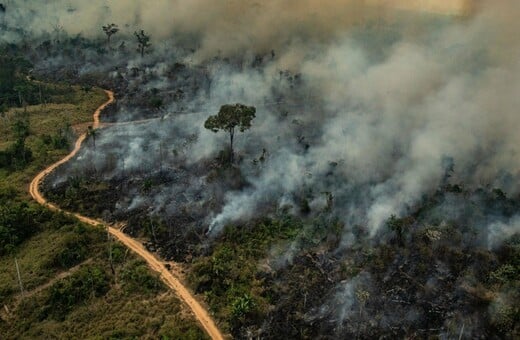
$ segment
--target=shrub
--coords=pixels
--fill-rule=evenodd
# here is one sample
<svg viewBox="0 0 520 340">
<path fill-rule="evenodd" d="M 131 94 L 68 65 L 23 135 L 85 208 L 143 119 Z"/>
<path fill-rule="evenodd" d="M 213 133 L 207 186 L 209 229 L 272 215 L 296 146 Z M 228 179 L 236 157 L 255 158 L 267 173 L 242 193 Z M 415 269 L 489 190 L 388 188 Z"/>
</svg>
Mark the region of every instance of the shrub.
<svg viewBox="0 0 520 340">
<path fill-rule="evenodd" d="M 39 209 L 32 209 L 26 202 L 20 203 L 8 202 L 0 207 L 0 255 L 6 254 L 33 234 L 39 229 L 36 219 Z"/>
<path fill-rule="evenodd" d="M 157 276 L 151 274 L 150 270 L 142 260 L 137 260 L 131 262 L 125 266 L 120 275 L 120 280 L 124 288 L 128 293 L 135 292 L 147 294 L 156 293 L 164 289 L 164 286 Z"/>
<path fill-rule="evenodd" d="M 61 320 L 74 306 L 86 301 L 90 298 L 102 296 L 109 290 L 109 279 L 105 271 L 101 268 L 97 266 L 87 266 L 79 270 L 71 276 L 60 281 L 51 286 L 49 294 L 46 301 L 46 306 L 44 309 L 44 316 L 50 315 Z"/>
<path fill-rule="evenodd" d="M 87 257 L 88 251 L 88 238 L 82 235 L 70 235 L 65 242 L 58 253 L 54 257 L 51 261 L 49 265 L 53 267 L 69 268 L 78 264 L 83 261 Z"/>
</svg>

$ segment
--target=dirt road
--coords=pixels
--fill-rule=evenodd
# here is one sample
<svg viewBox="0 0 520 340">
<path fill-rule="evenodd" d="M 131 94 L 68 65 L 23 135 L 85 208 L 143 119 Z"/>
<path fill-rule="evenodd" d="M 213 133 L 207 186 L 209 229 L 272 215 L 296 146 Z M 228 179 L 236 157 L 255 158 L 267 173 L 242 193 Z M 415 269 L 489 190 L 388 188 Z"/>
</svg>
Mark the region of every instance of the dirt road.
<svg viewBox="0 0 520 340">
<path fill-rule="evenodd" d="M 144 259 L 153 270 L 160 273 L 162 279 L 170 288 L 174 290 L 181 300 L 185 302 L 191 310 L 204 329 L 212 339 L 225 339 L 205 308 L 197 301 L 193 295 L 172 272 L 166 269 L 163 262 L 145 249 L 141 243 L 133 239 L 116 228 L 108 227 L 110 233 L 126 246 Z M 57 211 L 61 211 L 74 216 L 83 222 L 95 226 L 108 224 L 101 220 L 89 218 L 76 213 L 68 212 L 47 201 L 40 191 L 39 188 L 44 178 L 59 166 L 65 163 L 74 157 L 80 149 L 82 144 L 87 136 L 85 132 L 77 140 L 72 151 L 62 159 L 48 167 L 37 175 L 30 184 L 29 191 L 32 197 L 40 204 Z M 99 117 L 102 110 L 108 105 L 114 101 L 114 96 L 113 92 L 105 90 L 108 100 L 95 111 L 94 116 L 93 128 L 98 128 L 100 124 Z"/>
</svg>

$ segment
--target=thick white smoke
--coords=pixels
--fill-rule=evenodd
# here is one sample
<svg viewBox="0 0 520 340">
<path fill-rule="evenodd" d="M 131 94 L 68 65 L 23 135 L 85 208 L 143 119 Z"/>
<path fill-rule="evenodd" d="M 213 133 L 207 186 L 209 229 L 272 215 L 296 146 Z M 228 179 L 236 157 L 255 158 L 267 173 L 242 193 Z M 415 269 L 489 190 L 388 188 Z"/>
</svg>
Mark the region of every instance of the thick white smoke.
<svg viewBox="0 0 520 340">
<path fill-rule="evenodd" d="M 452 14 L 460 14 L 466 11 L 465 0 L 436 1 L 422 1 L 419 6 L 416 1 L 404 0 L 393 1 L 375 0 L 286 0 L 282 1 L 230 0 L 219 1 L 205 0 L 156 0 L 152 2 L 143 0 L 94 0 L 88 1 L 72 0 L 53 0 L 44 2 L 36 0 L 6 1 L 7 12 L 4 19 L 8 26 L 21 28 L 33 34 L 48 32 L 59 38 L 62 31 L 72 35 L 81 34 L 88 37 L 103 36 L 101 26 L 111 22 L 118 24 L 122 32 L 131 35 L 135 29 L 143 29 L 152 35 L 155 43 L 172 36 L 179 40 L 195 39 L 199 44 L 196 59 L 202 59 L 214 56 L 216 52 L 229 56 L 250 52 L 267 51 L 278 49 L 291 41 L 328 41 L 348 28 L 374 18 L 380 21 L 393 20 L 390 8 L 396 8 L 422 12 L 438 12 Z M 2 37 L 8 41 L 24 35 L 8 34 Z"/>
<path fill-rule="evenodd" d="M 306 154 L 296 153 L 286 132 L 291 126 L 270 124 L 268 118 L 259 118 L 249 140 L 261 139 L 273 151 L 266 168 L 260 176 L 252 179 L 254 189 L 229 195 L 226 207 L 213 221 L 213 228 L 240 217 L 248 217 L 254 213 L 257 202 L 275 200 L 286 202 L 284 193 L 295 191 L 304 184 L 332 192 L 338 198 L 353 185 L 363 185 L 366 207 L 344 205 L 339 202 L 347 222 L 367 224 L 373 234 L 391 214 L 402 213 L 419 200 L 422 195 L 436 189 L 444 175 L 443 158 L 453 157 L 458 178 L 469 185 L 491 185 L 502 187 L 512 194 L 518 193 L 520 158 L 519 112 L 520 62 L 517 38 L 509 36 L 511 21 L 506 12 L 510 7 L 492 6 L 469 22 L 453 22 L 434 27 L 430 33 L 418 39 L 404 38 L 389 46 L 383 55 L 374 57 L 359 41 L 354 41 L 348 33 L 317 51 L 308 49 L 300 61 L 298 69 L 311 93 L 322 99 L 326 106 L 321 111 L 301 114 L 296 110 L 293 114 L 304 120 L 316 120 L 315 129 L 321 133 Z M 338 162 L 342 180 L 327 186 L 323 178 L 330 162 Z M 245 89 L 270 87 L 250 77 L 245 77 L 241 85 Z M 514 184 L 506 187 L 499 180 L 504 173 L 515 179 Z M 364 210 L 366 214 L 355 214 L 349 209 Z M 259 115 L 271 115 L 267 110 L 261 110 Z M 357 220 L 347 221 L 354 214 Z"/>
<path fill-rule="evenodd" d="M 211 85 L 208 98 L 197 98 L 197 109 L 203 113 L 176 117 L 172 122 L 178 129 L 198 136 L 185 153 L 192 164 L 224 148 L 225 138 L 202 129 L 205 118 L 224 103 L 242 102 L 257 106 L 258 112 L 251 131 L 237 137 L 237 147 L 246 160 L 241 169 L 251 185 L 243 191 L 227 193 L 225 206 L 212 221 L 212 230 L 217 230 L 231 220 L 255 216 L 258 207 L 267 204 L 278 206 L 294 205 L 293 196 L 304 188 L 314 188 L 313 201 L 317 207 L 321 192 L 332 192 L 336 211 L 348 226 L 361 222 L 375 233 L 390 215 L 402 213 L 438 186 L 445 173 L 443 159 L 452 158 L 455 165 L 455 178 L 473 186 L 488 185 L 500 187 L 513 194 L 517 193 L 520 164 L 519 136 L 520 45 L 516 15 L 520 6 L 517 1 L 482 1 L 472 17 L 432 16 L 423 12 L 395 12 L 380 2 L 348 1 L 238 1 L 118 1 L 97 1 L 92 2 L 68 1 L 28 1 L 7 3 L 6 22 L 13 27 L 20 24 L 33 32 L 63 28 L 67 33 L 102 37 L 101 25 L 115 21 L 126 35 L 141 27 L 151 34 L 156 48 L 153 59 L 169 60 L 168 46 L 157 41 L 167 36 L 172 43 L 193 37 L 197 48 L 189 60 L 195 63 L 209 60 L 216 56 L 247 60 L 262 52 L 265 57 L 261 68 L 250 68 L 227 63 L 208 62 Z M 428 1 L 421 10 L 444 12 L 465 11 L 463 2 Z M 126 167 L 139 163 L 141 145 L 149 141 L 129 143 Z M 287 106 L 288 116 L 284 119 L 275 107 L 263 104 L 282 98 L 298 105 Z M 269 157 L 260 171 L 251 165 L 250 159 L 259 155 L 265 147 Z M 299 76 L 297 84 L 288 83 L 280 73 L 287 70 Z M 403 0 L 397 7 L 418 10 Z M 167 78 L 146 86 L 160 88 Z M 284 95 L 276 97 L 273 88 Z"/>
</svg>

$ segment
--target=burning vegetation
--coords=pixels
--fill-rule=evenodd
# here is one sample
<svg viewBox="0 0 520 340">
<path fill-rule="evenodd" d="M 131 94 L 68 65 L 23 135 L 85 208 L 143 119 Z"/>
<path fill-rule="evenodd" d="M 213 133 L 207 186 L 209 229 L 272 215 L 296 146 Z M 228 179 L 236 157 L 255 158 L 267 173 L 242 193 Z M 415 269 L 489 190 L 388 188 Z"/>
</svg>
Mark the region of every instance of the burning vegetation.
<svg viewBox="0 0 520 340">
<path fill-rule="evenodd" d="M 47 21 L 17 27 L 14 20 L 25 20 L 32 12 L 49 14 L 64 2 L 54 1 L 35 9 L 31 4 L 7 6 L 0 13 L 4 56 L 19 55 L 32 63 L 35 78 L 79 84 L 88 92 L 95 85 L 115 90 L 117 102 L 102 113 L 102 128 L 89 130 L 88 141 L 77 157 L 46 178 L 45 195 L 64 209 L 125 225 L 124 232 L 143 240 L 150 251 L 187 266 L 187 279 L 194 291 L 202 294 L 219 320 L 236 338 L 429 338 L 515 338 L 519 336 L 520 186 L 520 139 L 519 135 L 520 47 L 513 10 L 520 7 L 513 1 L 482 1 L 469 17 L 437 15 L 428 12 L 466 12 L 464 4 L 449 8 L 433 0 L 425 12 L 397 11 L 378 4 L 366 6 L 354 1 L 326 1 L 318 8 L 305 0 L 291 7 L 280 2 L 219 4 L 209 1 L 159 1 L 148 9 L 115 0 L 104 17 L 84 3 L 57 12 L 62 23 L 51 27 Z M 25 90 L 13 86 L 6 103 L 15 103 Z M 69 28 L 69 17 L 85 13 L 85 21 Z"/>
</svg>

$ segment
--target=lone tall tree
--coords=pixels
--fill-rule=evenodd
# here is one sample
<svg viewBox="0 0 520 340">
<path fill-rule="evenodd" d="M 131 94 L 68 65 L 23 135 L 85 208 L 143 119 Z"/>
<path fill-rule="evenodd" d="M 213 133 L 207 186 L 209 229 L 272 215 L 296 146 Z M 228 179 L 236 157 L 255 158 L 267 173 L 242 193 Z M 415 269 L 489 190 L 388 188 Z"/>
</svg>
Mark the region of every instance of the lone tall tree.
<svg viewBox="0 0 520 340">
<path fill-rule="evenodd" d="M 107 36 L 107 44 L 110 44 L 111 36 L 115 34 L 119 31 L 119 29 L 117 25 L 113 23 L 101 27 Z"/>
<path fill-rule="evenodd" d="M 141 32 L 133 32 L 136 37 L 138 41 L 138 51 L 140 52 L 141 56 L 142 58 L 147 48 L 149 48 L 151 45 L 149 36 L 145 34 L 144 30 L 139 31 Z"/>
<path fill-rule="evenodd" d="M 230 136 L 230 163 L 233 164 L 233 156 L 234 154 L 233 145 L 235 129 L 239 129 L 240 133 L 250 129 L 252 120 L 255 118 L 256 108 L 252 106 L 247 106 L 239 103 L 232 105 L 223 105 L 220 109 L 218 114 L 208 117 L 204 124 L 204 127 L 216 133 L 220 130 L 227 131 Z"/>
</svg>

